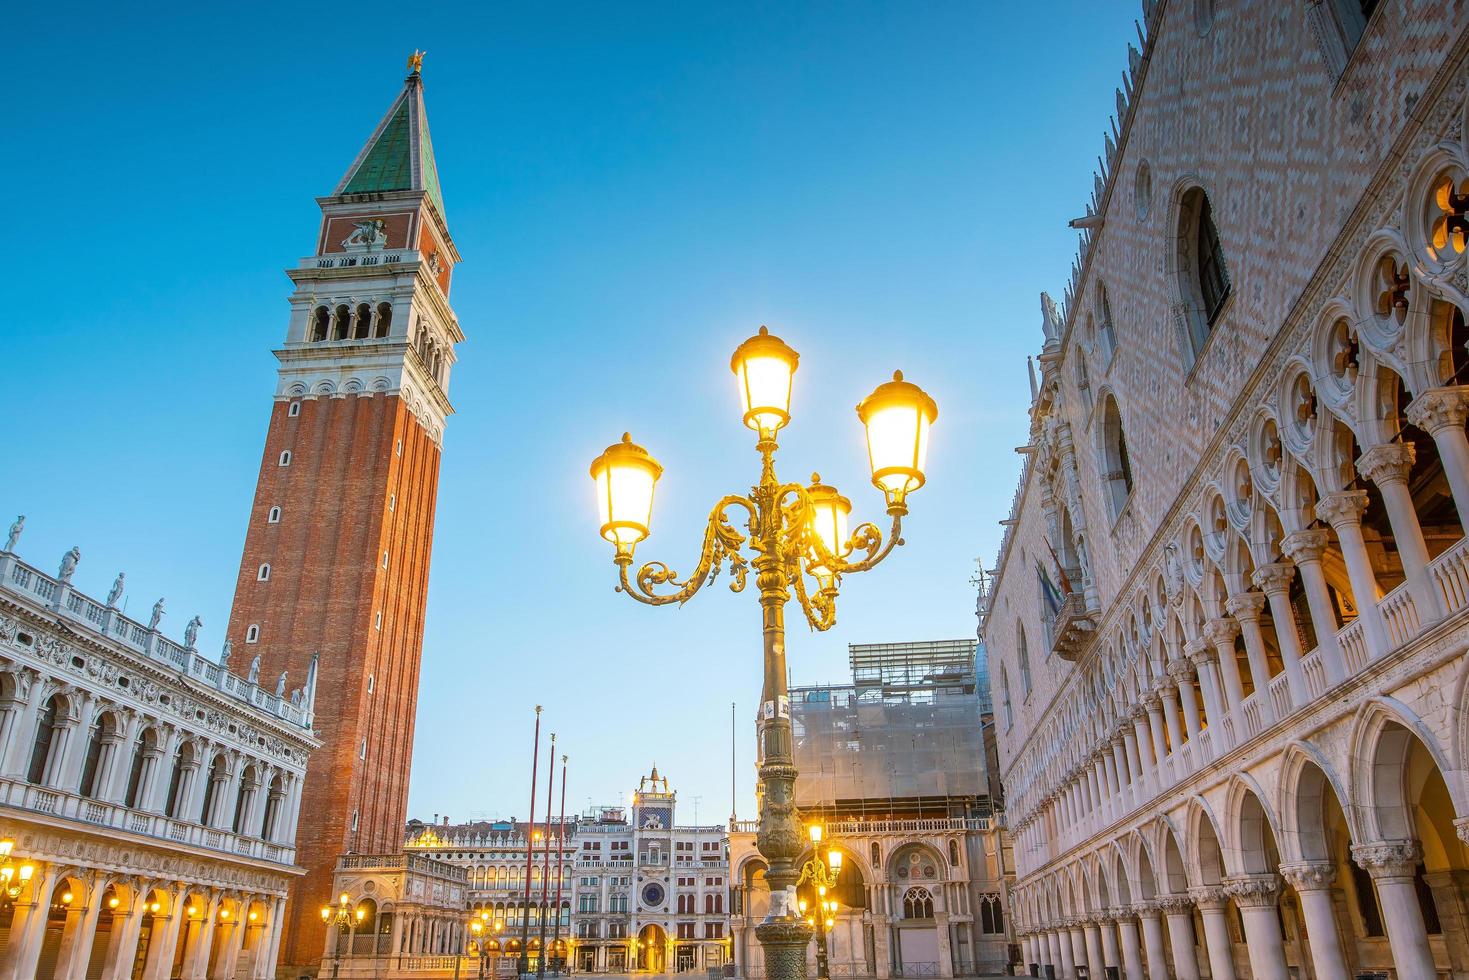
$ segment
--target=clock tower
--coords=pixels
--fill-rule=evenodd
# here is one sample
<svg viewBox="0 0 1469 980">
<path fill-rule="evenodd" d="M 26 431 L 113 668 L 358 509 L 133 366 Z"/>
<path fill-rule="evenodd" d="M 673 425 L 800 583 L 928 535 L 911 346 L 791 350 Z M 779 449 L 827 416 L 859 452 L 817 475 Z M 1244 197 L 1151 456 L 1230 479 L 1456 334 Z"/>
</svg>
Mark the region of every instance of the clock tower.
<svg viewBox="0 0 1469 980">
<path fill-rule="evenodd" d="M 284 343 L 275 351 L 279 368 L 254 501 L 249 518 L 228 633 L 235 653 L 257 661 L 262 684 L 304 684 L 312 656 L 320 655 L 314 729 L 325 745 L 312 759 L 301 794 L 297 861 L 306 869 L 290 895 L 280 963 L 299 969 L 320 962 L 327 936 L 317 909 L 331 901 L 333 866 L 342 852 L 393 853 L 400 850 L 404 828 L 442 436 L 451 409 L 447 392 L 461 330 L 449 302 L 451 280 L 459 258 L 448 232 L 416 55 L 404 86 L 330 196 L 318 199 L 322 217 L 312 252 L 287 273 L 295 285 Z"/>
</svg>

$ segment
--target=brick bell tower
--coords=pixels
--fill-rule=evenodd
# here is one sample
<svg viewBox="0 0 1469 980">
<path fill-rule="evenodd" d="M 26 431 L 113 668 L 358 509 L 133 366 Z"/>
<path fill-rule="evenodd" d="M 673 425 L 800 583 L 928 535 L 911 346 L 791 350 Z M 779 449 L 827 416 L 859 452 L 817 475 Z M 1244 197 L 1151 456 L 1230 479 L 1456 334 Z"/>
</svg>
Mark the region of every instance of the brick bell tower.
<svg viewBox="0 0 1469 980">
<path fill-rule="evenodd" d="M 452 271 L 459 259 L 447 227 L 424 104 L 419 54 L 401 91 L 331 196 L 318 200 L 323 216 L 314 252 L 287 273 L 295 285 L 266 440 L 228 631 L 237 658 L 260 658 L 260 683 L 271 687 L 284 670 L 291 685 L 305 682 L 311 657 L 320 654 L 314 727 L 325 745 L 313 758 L 303 789 L 296 861 L 307 870 L 289 896 L 280 963 L 299 968 L 319 963 L 326 937 L 318 909 L 331 900 L 333 866 L 342 852 L 395 853 L 401 848 L 408 790 L 442 434 L 451 407 L 446 395 L 456 344 L 464 338 L 448 300 Z"/>
</svg>

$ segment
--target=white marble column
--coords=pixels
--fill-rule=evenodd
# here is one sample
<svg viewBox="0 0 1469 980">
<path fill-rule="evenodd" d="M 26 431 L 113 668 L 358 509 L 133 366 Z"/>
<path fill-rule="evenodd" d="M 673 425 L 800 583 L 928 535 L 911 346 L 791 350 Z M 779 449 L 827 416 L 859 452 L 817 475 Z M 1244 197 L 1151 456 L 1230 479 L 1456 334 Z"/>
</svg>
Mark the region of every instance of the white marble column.
<svg viewBox="0 0 1469 980">
<path fill-rule="evenodd" d="M 1130 908 L 1122 907 L 1117 910 L 1117 923 L 1125 980 L 1146 980 L 1143 972 L 1142 955 L 1137 922 Z"/>
<path fill-rule="evenodd" d="M 1148 980 L 1170 980 L 1164 944 L 1164 936 L 1161 910 L 1157 903 L 1145 902 L 1137 907 L 1138 915 L 1142 933 Z"/>
<path fill-rule="evenodd" d="M 1232 877 L 1226 880 L 1225 887 L 1227 894 L 1234 899 L 1243 920 L 1247 947 L 1253 978 L 1257 980 L 1290 980 L 1284 953 L 1284 938 L 1281 930 L 1277 904 L 1279 881 L 1275 874 L 1258 874 Z"/>
<path fill-rule="evenodd" d="M 1269 693 L 1269 686 L 1271 679 L 1261 626 L 1261 616 L 1266 600 L 1263 594 L 1256 592 L 1243 592 L 1229 598 L 1226 603 L 1226 608 L 1239 624 L 1244 641 L 1254 690 L 1253 695 L 1258 707 L 1263 725 L 1267 727 L 1275 721 L 1276 715 Z M 1248 737 L 1248 733 L 1242 733 L 1241 738 Z"/>
<path fill-rule="evenodd" d="M 1211 980 L 1237 980 L 1233 962 L 1232 942 L 1228 922 L 1228 897 L 1222 887 L 1209 886 L 1190 890 L 1190 894 L 1199 910 L 1203 921 L 1205 942 L 1209 963 Z"/>
<path fill-rule="evenodd" d="M 22 888 L 21 894 L 13 905 L 12 922 L 6 947 L 0 961 L 0 980 L 30 980 L 34 977 L 41 952 L 49 913 L 49 908 L 57 882 L 56 868 L 37 866 L 30 883 Z"/>
<path fill-rule="evenodd" d="M 1411 443 L 1383 443 L 1366 450 L 1357 461 L 1357 472 L 1377 486 L 1392 528 L 1394 540 L 1421 625 L 1426 628 L 1443 618 L 1442 600 L 1428 570 L 1429 560 L 1425 539 L 1413 505 L 1407 482 L 1415 459 L 1415 449 Z"/>
<path fill-rule="evenodd" d="M 1111 913 L 1107 911 L 1099 921 L 1099 928 L 1101 939 L 1103 961 L 1106 966 L 1116 966 L 1120 971 L 1123 965 L 1119 950 L 1117 929 L 1115 920 Z"/>
<path fill-rule="evenodd" d="M 1160 684 L 1159 691 L 1168 739 L 1170 757 L 1176 757 L 1178 747 L 1184 743 L 1184 732 L 1180 712 L 1177 682 L 1172 676 L 1166 674 Z"/>
<path fill-rule="evenodd" d="M 1192 901 L 1185 895 L 1165 895 L 1158 902 L 1166 918 L 1174 970 L 1177 980 L 1201 980 L 1193 934 L 1193 924 Z"/>
<path fill-rule="evenodd" d="M 1370 874 L 1376 887 L 1398 980 L 1436 980 L 1437 975 L 1415 884 L 1416 869 L 1422 858 L 1422 849 L 1416 841 L 1397 840 L 1354 845 L 1351 850 L 1353 859 Z"/>
<path fill-rule="evenodd" d="M 1336 875 L 1336 868 L 1329 862 L 1322 861 L 1280 866 L 1280 873 L 1296 891 L 1299 897 L 1315 974 L 1319 977 L 1349 976 L 1335 917 L 1332 894 L 1332 885 Z"/>
<path fill-rule="evenodd" d="M 1298 708 L 1309 702 L 1301 662 L 1303 656 L 1295 611 L 1289 599 L 1289 587 L 1295 576 L 1295 568 L 1286 561 L 1259 566 L 1254 572 L 1253 581 L 1267 596 L 1293 708 Z"/>
<path fill-rule="evenodd" d="M 1101 937 L 1101 924 L 1104 920 L 1094 916 L 1083 920 L 1083 930 L 1089 976 L 1095 980 L 1102 980 L 1105 976 L 1105 962 L 1103 956 Z"/>
<path fill-rule="evenodd" d="M 1194 666 L 1186 659 L 1171 661 L 1168 666 L 1169 675 L 1176 683 L 1188 741 L 1195 741 L 1200 731 L 1200 722 L 1193 680 L 1195 672 Z M 1195 760 L 1197 765 L 1206 760 Z"/>
<path fill-rule="evenodd" d="M 1359 490 L 1327 494 L 1317 502 L 1315 515 L 1330 526 L 1336 534 L 1352 591 L 1354 604 L 1362 621 L 1363 634 L 1369 657 L 1373 659 L 1385 655 L 1390 649 L 1378 604 L 1381 594 L 1361 530 L 1361 518 L 1368 505 L 1368 493 Z"/>
<path fill-rule="evenodd" d="M 1282 540 L 1282 552 L 1293 562 L 1300 573 L 1320 656 L 1328 687 L 1345 679 L 1346 674 L 1337 635 L 1339 627 L 1321 561 L 1329 544 L 1330 534 L 1324 527 L 1293 532 Z"/>
<path fill-rule="evenodd" d="M 1433 437 L 1463 527 L 1469 535 L 1469 440 L 1466 436 L 1465 423 L 1469 416 L 1469 389 L 1461 385 L 1430 389 L 1417 396 L 1405 409 L 1410 422 Z"/>
<path fill-rule="evenodd" d="M 1225 707 L 1229 715 L 1237 717 L 1239 706 L 1244 698 L 1234 642 L 1240 631 L 1239 623 L 1230 617 L 1220 617 L 1207 621 L 1202 634 L 1215 651 L 1223 687 Z"/>
</svg>

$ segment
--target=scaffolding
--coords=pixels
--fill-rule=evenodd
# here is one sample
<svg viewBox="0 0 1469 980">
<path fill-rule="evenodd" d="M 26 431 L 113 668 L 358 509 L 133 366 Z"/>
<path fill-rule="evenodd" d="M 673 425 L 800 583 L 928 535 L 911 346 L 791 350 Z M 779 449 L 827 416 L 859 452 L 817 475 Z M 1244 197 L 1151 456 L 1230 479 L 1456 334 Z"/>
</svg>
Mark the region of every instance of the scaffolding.
<svg viewBox="0 0 1469 980">
<path fill-rule="evenodd" d="M 980 716 L 988 693 L 978 685 L 976 640 L 850 645 L 852 684 L 796 687 L 790 690 L 797 770 L 796 805 L 852 815 L 967 815 L 988 809 L 988 784 Z"/>
</svg>

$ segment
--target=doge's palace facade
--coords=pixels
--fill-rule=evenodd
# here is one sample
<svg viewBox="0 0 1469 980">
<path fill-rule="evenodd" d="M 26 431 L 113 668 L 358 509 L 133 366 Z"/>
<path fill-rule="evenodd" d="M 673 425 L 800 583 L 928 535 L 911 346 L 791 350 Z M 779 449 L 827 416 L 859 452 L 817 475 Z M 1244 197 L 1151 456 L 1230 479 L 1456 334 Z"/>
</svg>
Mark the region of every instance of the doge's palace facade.
<svg viewBox="0 0 1469 980">
<path fill-rule="evenodd" d="M 15 553 L 25 520 L 20 518 L 0 551 L 0 836 L 10 853 L 0 853 L 0 977 L 4 980 L 262 980 L 275 976 L 286 893 L 296 876 L 296 825 L 307 758 L 320 744 L 312 730 L 315 675 L 259 677 L 259 661 L 205 658 L 196 647 L 202 623 L 194 616 L 179 643 L 163 634 L 164 602 L 160 598 L 146 624 L 124 613 L 125 576 L 119 574 L 105 600 L 94 599 L 74 587 L 81 551 L 68 550 L 54 575 L 25 562 Z"/>
<path fill-rule="evenodd" d="M 1062 977 L 1201 978 L 1469 977 L 1469 540 L 1469 366 L 1465 238 L 1469 231 L 1469 5 L 1448 0 L 1147 0 L 1108 138 L 1064 303 L 1042 299 L 1044 337 L 1023 472 L 982 614 L 1017 871 L 1014 911 L 1025 963 Z"/>
</svg>

